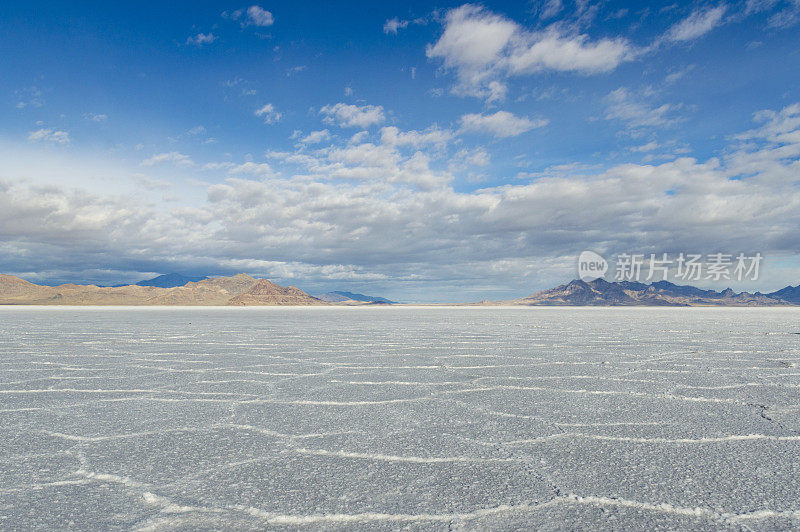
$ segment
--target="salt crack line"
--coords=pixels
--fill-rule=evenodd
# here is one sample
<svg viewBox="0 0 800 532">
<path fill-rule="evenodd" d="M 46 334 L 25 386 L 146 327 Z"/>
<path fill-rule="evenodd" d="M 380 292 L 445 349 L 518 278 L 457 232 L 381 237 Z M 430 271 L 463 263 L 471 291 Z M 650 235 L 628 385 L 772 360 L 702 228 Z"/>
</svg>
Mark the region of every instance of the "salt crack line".
<svg viewBox="0 0 800 532">
<path fill-rule="evenodd" d="M 135 490 L 142 490 L 141 495 L 145 503 L 162 507 L 160 512 L 168 513 L 209 512 L 221 512 L 221 509 L 207 508 L 203 507 L 179 505 L 172 502 L 165 497 L 157 495 L 149 491 L 150 485 L 146 483 L 139 482 L 134 480 L 129 477 L 106 473 L 100 473 L 88 471 L 82 469 L 75 472 L 75 474 L 82 477 L 87 480 L 105 483 L 119 484 Z"/>
<path fill-rule="evenodd" d="M 537 510 L 558 504 L 563 501 L 560 498 L 540 503 L 525 503 L 518 505 L 509 505 L 505 504 L 490 508 L 483 508 L 470 512 L 434 514 L 425 513 L 419 514 L 395 514 L 375 512 L 366 512 L 355 514 L 332 514 L 294 515 L 280 514 L 250 507 L 238 506 L 232 508 L 251 516 L 263 519 L 267 524 L 286 525 L 309 525 L 323 523 L 352 523 L 375 522 L 436 522 L 467 521 L 513 511 Z"/>
<path fill-rule="evenodd" d="M 624 396 L 645 397 L 659 399 L 679 400 L 693 402 L 727 403 L 732 404 L 745 404 L 739 401 L 733 399 L 698 397 L 682 396 L 670 394 L 652 394 L 640 392 L 632 392 L 608 390 L 570 389 L 530 386 L 496 385 L 498 386 L 492 386 L 437 392 L 437 395 L 468 393 L 488 391 L 506 390 L 521 391 L 537 391 L 563 393 L 591 395 Z"/>
<path fill-rule="evenodd" d="M 227 507 L 231 510 L 235 510 L 263 520 L 268 524 L 301 526 L 319 524 L 385 522 L 450 522 L 457 521 L 466 522 L 505 513 L 518 512 L 534 512 L 562 504 L 572 504 L 594 506 L 614 506 L 668 514 L 735 524 L 741 521 L 774 518 L 800 519 L 800 510 L 760 510 L 739 514 L 732 512 L 719 513 L 709 509 L 697 507 L 682 507 L 667 503 L 651 503 L 611 497 L 583 496 L 568 494 L 543 502 L 533 501 L 513 505 L 503 504 L 488 508 L 482 508 L 469 512 L 405 514 L 395 514 L 375 512 L 366 512 L 354 514 L 324 514 L 302 515 L 281 514 L 252 507 L 240 506 Z"/>
<path fill-rule="evenodd" d="M 186 428 L 179 428 L 167 429 L 156 431 L 146 431 L 131 433 L 100 436 L 87 436 L 75 435 L 57 432 L 45 431 L 37 431 L 41 434 L 70 441 L 83 442 L 100 442 L 104 441 L 128 439 L 141 437 L 161 435 L 166 434 L 180 432 L 192 433 L 197 432 L 207 432 L 211 431 L 213 427 L 188 427 Z"/>
<path fill-rule="evenodd" d="M 97 481 L 124 485 L 124 486 L 137 489 L 147 489 L 150 485 L 136 481 L 127 476 L 123 476 L 107 473 L 100 473 L 88 471 L 81 469 L 75 472 L 75 475 L 88 479 Z"/>
<path fill-rule="evenodd" d="M 387 404 L 416 402 L 432 400 L 432 396 L 408 398 L 366 401 L 344 401 L 322 400 L 284 400 L 262 399 L 244 400 L 237 402 L 240 404 L 276 404 L 299 405 L 326 406 L 363 406 Z"/>
<path fill-rule="evenodd" d="M 343 458 L 350 458 L 392 462 L 421 463 L 486 463 L 509 462 L 517 462 L 521 460 L 510 458 L 482 458 L 461 456 L 451 457 L 428 457 L 402 456 L 366 453 L 361 453 L 341 451 L 316 450 L 303 448 L 294 448 L 290 450 L 295 453 L 322 456 L 333 456 Z"/>
<path fill-rule="evenodd" d="M 800 441 L 800 436 L 773 436 L 760 434 L 732 435 L 717 437 L 689 438 L 650 438 L 615 436 L 570 432 L 566 432 L 535 438 L 494 443 L 486 442 L 480 443 L 487 446 L 502 445 L 522 445 L 534 443 L 543 443 L 560 439 L 579 438 L 602 441 L 610 441 L 636 443 L 689 444 L 703 444 L 761 440 L 782 442 L 787 441 Z"/>
<path fill-rule="evenodd" d="M 27 394 L 64 393 L 110 394 L 121 393 L 144 394 L 171 394 L 201 396 L 219 396 L 242 397 L 259 397 L 255 394 L 228 392 L 201 392 L 180 390 L 158 389 L 87 389 L 65 388 L 49 388 L 45 389 L 10 389 L 0 390 L 0 394 L 8 395 Z"/>
<path fill-rule="evenodd" d="M 681 507 L 666 503 L 649 503 L 618 498 L 591 496 L 581 496 L 570 494 L 564 497 L 565 501 L 581 504 L 596 506 L 611 506 L 624 507 L 690 517 L 701 517 L 733 524 L 739 521 L 772 518 L 779 518 L 800 519 L 800 510 L 760 510 L 738 514 L 731 512 L 717 512 L 705 508 L 695 507 Z"/>
<path fill-rule="evenodd" d="M 561 427 L 601 427 L 624 426 L 663 426 L 669 424 L 669 423 L 658 421 L 660 422 L 606 422 L 584 423 L 569 423 L 555 422 L 554 425 Z"/>
<path fill-rule="evenodd" d="M 299 439 L 308 439 L 351 434 L 361 434 L 361 431 L 351 430 L 328 432 L 297 434 L 290 434 L 282 433 L 268 429 L 251 425 L 239 424 L 217 424 L 212 426 L 216 428 L 228 428 L 238 430 L 248 431 L 275 437 L 277 438 L 290 440 Z"/>
<path fill-rule="evenodd" d="M 452 381 L 430 382 L 400 381 L 396 380 L 392 381 L 356 381 L 334 380 L 328 380 L 332 383 L 354 385 L 366 385 L 375 386 L 388 385 L 411 386 L 433 386 L 456 385 L 465 384 L 465 381 Z"/>
</svg>

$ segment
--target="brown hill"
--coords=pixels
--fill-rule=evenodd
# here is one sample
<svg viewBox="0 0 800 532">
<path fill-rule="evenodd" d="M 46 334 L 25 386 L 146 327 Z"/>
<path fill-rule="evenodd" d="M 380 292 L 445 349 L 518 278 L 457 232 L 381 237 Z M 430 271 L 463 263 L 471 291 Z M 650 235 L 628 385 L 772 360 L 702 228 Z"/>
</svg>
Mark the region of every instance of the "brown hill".
<svg viewBox="0 0 800 532">
<path fill-rule="evenodd" d="M 260 279 L 244 293 L 233 298 L 227 303 L 233 305 L 324 305 L 328 303 L 309 295 L 293 286 L 285 287 L 280 286 L 265 279 Z"/>
<path fill-rule="evenodd" d="M 155 293 L 152 287 L 127 286 L 117 287 L 99 287 L 92 285 L 63 285 L 54 288 L 55 294 L 45 301 L 32 301 L 27 304 L 89 305 L 146 305 L 148 299 L 152 297 Z"/>
<path fill-rule="evenodd" d="M 212 278 L 197 282 L 190 282 L 183 286 L 179 287 L 160 289 L 156 296 L 149 300 L 147 304 L 158 305 L 227 305 L 231 299 L 246 292 L 257 283 L 257 279 L 245 274 L 238 274 L 232 277 Z"/>
<path fill-rule="evenodd" d="M 53 287 L 37 285 L 10 275 L 0 275 L 0 304 L 57 305 L 182 305 L 193 306 L 208 305 L 212 306 L 233 305 L 320 305 L 326 303 L 294 287 L 283 287 L 264 279 L 256 279 L 244 273 L 230 277 L 212 278 L 197 282 L 191 282 L 184 286 L 172 288 L 130 285 L 115 287 L 100 287 L 93 285 L 79 285 L 71 283 Z"/>
<path fill-rule="evenodd" d="M 55 290 L 51 287 L 37 285 L 14 276 L 8 275 L 0 274 L 0 302 L 7 302 L 12 304 L 18 301 L 23 302 L 31 300 L 35 300 L 46 299 L 55 295 Z"/>
</svg>

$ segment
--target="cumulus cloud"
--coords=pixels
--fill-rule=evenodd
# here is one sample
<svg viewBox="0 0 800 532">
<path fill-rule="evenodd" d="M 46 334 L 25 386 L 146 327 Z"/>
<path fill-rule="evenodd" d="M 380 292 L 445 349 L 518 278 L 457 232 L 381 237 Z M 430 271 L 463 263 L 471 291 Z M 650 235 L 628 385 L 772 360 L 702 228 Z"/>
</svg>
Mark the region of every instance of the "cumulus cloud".
<svg viewBox="0 0 800 532">
<path fill-rule="evenodd" d="M 423 132 L 413 131 L 403 131 L 393 128 L 382 128 L 380 144 L 365 141 L 365 131 L 355 135 L 345 144 L 338 146 L 330 146 L 308 153 L 301 151 L 293 153 L 271 153 L 270 157 L 303 167 L 307 177 L 324 180 L 362 181 L 377 184 L 399 184 L 428 190 L 445 186 L 453 179 L 449 172 L 434 170 L 431 166 L 433 159 L 442 155 L 443 143 L 452 134 L 433 127 Z M 424 147 L 433 148 L 433 153 L 425 153 Z"/>
<path fill-rule="evenodd" d="M 320 113 L 324 115 L 324 121 L 329 124 L 335 124 L 341 127 L 355 127 L 366 128 L 372 125 L 380 124 L 385 121 L 384 110 L 382 106 L 366 105 L 360 106 L 342 103 L 341 102 L 334 105 L 326 105 L 320 109 Z"/>
<path fill-rule="evenodd" d="M 418 147 L 426 145 L 433 145 L 439 147 L 445 146 L 453 137 L 453 133 L 448 130 L 442 130 L 435 126 L 423 131 L 402 131 L 392 125 L 381 129 L 381 143 L 393 146 L 409 146 Z"/>
<path fill-rule="evenodd" d="M 0 272 L 26 271 L 98 263 L 129 271 L 133 263 L 152 272 L 202 268 L 212 273 L 242 271 L 310 280 L 365 276 L 383 280 L 386 286 L 417 286 L 432 299 L 452 299 L 448 288 L 502 281 L 518 296 L 572 276 L 575 256 L 589 247 L 607 255 L 620 252 L 656 253 L 692 250 L 761 251 L 768 259 L 775 254 L 794 253 L 800 244 L 797 227 L 800 222 L 800 104 L 756 113 L 754 128 L 732 138 L 722 157 L 703 160 L 681 156 L 657 165 L 624 164 L 584 173 L 579 166 L 538 176 L 532 181 L 468 191 L 454 189 L 432 155 L 419 149 L 406 156 L 393 145 L 366 143 L 323 149 L 313 153 L 274 153 L 276 163 L 303 166 L 287 178 L 264 179 L 258 174 L 264 163 L 247 163 L 223 183 L 209 185 L 205 202 L 168 209 L 131 197 L 104 195 L 52 185 L 0 181 Z M 459 151 L 457 157 L 478 167 L 489 159 L 479 150 Z"/>
<path fill-rule="evenodd" d="M 665 38 L 670 41 L 680 42 L 693 40 L 706 34 L 718 26 L 722 24 L 724 15 L 727 9 L 726 4 L 721 4 L 715 7 L 702 9 L 692 12 L 688 17 L 677 23 L 669 29 L 665 35 Z"/>
<path fill-rule="evenodd" d="M 532 129 L 546 126 L 549 122 L 545 119 L 532 119 L 525 117 L 519 117 L 507 111 L 497 111 L 496 113 L 487 115 L 481 114 L 469 114 L 463 115 L 460 119 L 461 131 L 466 132 L 471 132 L 486 133 L 501 138 L 517 136 Z"/>
<path fill-rule="evenodd" d="M 505 91 L 503 81 L 506 77 L 527 75 L 543 71 L 555 71 L 594 74 L 613 70 L 621 63 L 632 58 L 635 52 L 629 43 L 623 38 L 591 40 L 588 35 L 565 31 L 560 25 L 552 25 L 541 31 L 531 31 L 513 21 L 478 6 L 467 4 L 447 12 L 444 22 L 444 30 L 438 41 L 427 47 L 427 57 L 441 61 L 445 69 L 456 72 L 457 82 L 453 90 L 458 94 L 481 97 L 492 101 L 500 99 Z"/>
<path fill-rule="evenodd" d="M 265 27 L 270 26 L 274 23 L 274 17 L 270 12 L 257 5 L 253 5 L 246 9 L 247 23 L 250 25 Z"/>
<path fill-rule="evenodd" d="M 400 20 L 396 17 L 386 21 L 383 27 L 383 32 L 386 34 L 397 34 L 399 29 L 403 29 L 409 25 L 409 21 L 405 20 Z"/>
<path fill-rule="evenodd" d="M 59 144 L 67 144 L 71 140 L 68 132 L 49 128 L 44 128 L 30 132 L 28 136 L 28 140 L 33 141 L 42 141 L 53 142 Z"/>
<path fill-rule="evenodd" d="M 239 21 L 243 28 L 250 26 L 267 27 L 274 24 L 274 18 L 271 12 L 264 9 L 257 5 L 253 5 L 245 9 L 238 9 L 231 12 L 226 11 L 222 13 L 223 18 Z"/>
<path fill-rule="evenodd" d="M 266 163 L 246 162 L 242 164 L 233 166 L 229 169 L 229 173 L 235 175 L 240 174 L 256 176 L 262 178 L 271 177 L 276 175 L 270 165 Z"/>
<path fill-rule="evenodd" d="M 83 117 L 87 120 L 94 122 L 104 122 L 107 120 L 108 116 L 105 114 L 88 113 Z"/>
<path fill-rule="evenodd" d="M 491 161 L 491 157 L 484 147 L 478 147 L 471 150 L 466 148 L 459 150 L 450 160 L 448 166 L 451 171 L 460 171 L 488 166 Z"/>
<path fill-rule="evenodd" d="M 328 130 L 324 129 L 325 130 L 313 131 L 307 135 L 299 139 L 298 143 L 306 145 L 316 144 L 330 140 L 331 136 Z"/>
<path fill-rule="evenodd" d="M 562 35 L 557 29 L 551 28 L 532 39 L 508 57 L 508 69 L 513 74 L 523 74 L 537 72 L 543 70 L 550 70 L 591 74 L 612 71 L 630 55 L 630 46 L 622 39 L 602 39 L 595 42 L 590 41 L 588 35 Z"/>
<path fill-rule="evenodd" d="M 661 147 L 658 143 L 654 141 L 650 141 L 650 142 L 640 145 L 629 148 L 630 151 L 639 153 L 650 152 L 657 149 Z"/>
<path fill-rule="evenodd" d="M 229 162 L 213 162 L 205 163 L 201 168 L 201 170 L 224 170 L 229 169 L 237 165 L 236 164 L 228 161 Z"/>
<path fill-rule="evenodd" d="M 606 107 L 605 116 L 606 120 L 620 120 L 635 128 L 645 127 L 671 126 L 683 119 L 674 114 L 683 106 L 679 104 L 663 104 L 659 106 L 650 105 L 630 92 L 627 88 L 622 87 L 611 92 L 605 99 Z"/>
<path fill-rule="evenodd" d="M 277 111 L 274 105 L 270 103 L 268 103 L 256 110 L 254 114 L 257 116 L 263 117 L 264 122 L 267 124 L 273 124 L 281 120 L 282 116 L 282 113 Z"/>
<path fill-rule="evenodd" d="M 161 163 L 170 162 L 181 167 L 190 167 L 195 164 L 189 156 L 175 151 L 170 152 L 166 152 L 154 155 L 147 159 L 143 160 L 140 164 L 143 166 L 153 166 Z"/>
<path fill-rule="evenodd" d="M 188 38 L 187 39 L 186 44 L 189 45 L 201 46 L 205 44 L 209 44 L 214 42 L 218 38 L 210 32 L 206 34 L 202 33 L 197 34 Z"/>
</svg>

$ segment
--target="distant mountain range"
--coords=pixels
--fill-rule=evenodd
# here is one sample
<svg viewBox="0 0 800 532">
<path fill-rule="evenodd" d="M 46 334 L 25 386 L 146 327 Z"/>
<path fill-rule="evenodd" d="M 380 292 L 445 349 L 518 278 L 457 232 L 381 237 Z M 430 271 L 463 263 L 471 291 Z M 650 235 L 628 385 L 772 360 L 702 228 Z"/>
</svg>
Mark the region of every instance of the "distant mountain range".
<svg viewBox="0 0 800 532">
<path fill-rule="evenodd" d="M 396 304 L 396 302 L 377 296 L 370 296 L 362 294 L 345 291 L 333 291 L 323 294 L 314 296 L 324 301 L 332 303 L 350 301 L 356 301 L 372 303 Z"/>
<path fill-rule="evenodd" d="M 180 286 L 159 286 L 138 284 L 113 287 L 102 287 L 91 285 L 66 284 L 53 287 L 37 285 L 10 275 L 0 275 L 0 304 L 63 305 L 189 305 L 194 306 L 215 305 L 326 305 L 327 303 L 294 287 L 284 287 L 263 279 L 257 279 L 245 274 L 239 274 L 232 277 L 221 277 L 188 282 Z"/>
<path fill-rule="evenodd" d="M 377 296 L 371 296 L 363 294 L 346 291 L 333 291 L 323 294 L 315 295 L 316 298 L 329 303 L 357 302 L 381 304 L 396 304 L 396 302 Z M 184 286 L 191 282 L 198 282 L 209 278 L 204 276 L 188 276 L 178 273 L 170 273 L 157 276 L 154 278 L 137 282 L 135 285 L 140 286 L 153 286 L 165 288 L 171 288 Z M 116 285 L 118 287 L 127 285 Z"/>
<path fill-rule="evenodd" d="M 538 306 L 555 306 L 559 305 L 572 306 L 783 306 L 800 304 L 800 287 L 787 287 L 781 290 L 767 294 L 742 292 L 738 294 L 729 288 L 720 292 L 683 285 L 677 285 L 667 281 L 660 281 L 649 284 L 634 282 L 609 282 L 601 279 L 588 282 L 578 280 L 516 300 L 501 302 L 507 304 Z"/>
<path fill-rule="evenodd" d="M 170 273 L 168 274 L 160 275 L 154 278 L 137 282 L 136 286 L 154 286 L 164 288 L 170 288 L 184 286 L 190 282 L 198 282 L 209 278 L 208 277 L 202 276 L 187 276 L 177 273 Z"/>
<path fill-rule="evenodd" d="M 131 285 L 104 287 L 93 285 L 64 284 L 57 286 L 46 286 L 34 284 L 14 276 L 0 274 L 0 304 L 59 305 L 276 305 L 343 305 L 386 304 L 395 303 L 384 298 L 343 291 L 334 291 L 314 297 L 292 286 L 284 287 L 267 280 L 254 278 L 246 274 L 214 278 L 191 278 L 176 274 L 167 274 Z M 800 305 L 800 286 L 790 286 L 768 294 L 743 292 L 738 293 L 729 288 L 720 292 L 662 281 L 646 284 L 635 282 L 611 282 L 598 279 L 590 282 L 579 280 L 515 300 L 480 303 L 486 305 L 563 306 L 789 306 Z"/>
</svg>

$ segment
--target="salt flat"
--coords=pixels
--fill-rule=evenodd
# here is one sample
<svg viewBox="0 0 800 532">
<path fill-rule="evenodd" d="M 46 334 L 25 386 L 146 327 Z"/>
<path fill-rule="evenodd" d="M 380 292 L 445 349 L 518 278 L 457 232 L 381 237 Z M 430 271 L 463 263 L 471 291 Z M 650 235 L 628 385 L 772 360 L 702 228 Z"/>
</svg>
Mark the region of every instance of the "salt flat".
<svg viewBox="0 0 800 532">
<path fill-rule="evenodd" d="M 687 529 L 771 530 L 800 528 L 800 309 L 612 308 L 72 308 L 0 307 L 0 528 L 149 529 L 448 529 Z"/>
</svg>

